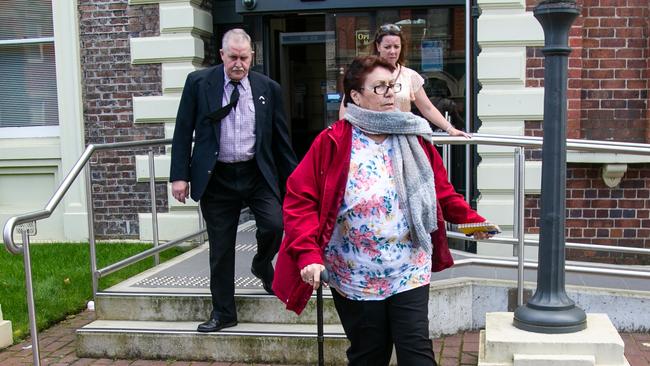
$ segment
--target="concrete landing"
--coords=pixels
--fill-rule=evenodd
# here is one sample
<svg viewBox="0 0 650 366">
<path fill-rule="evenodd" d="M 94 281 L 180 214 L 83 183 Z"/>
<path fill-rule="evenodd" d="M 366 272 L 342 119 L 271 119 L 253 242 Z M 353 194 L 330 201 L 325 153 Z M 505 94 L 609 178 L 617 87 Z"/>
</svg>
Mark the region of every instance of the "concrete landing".
<svg viewBox="0 0 650 366">
<path fill-rule="evenodd" d="M 158 294 L 192 294 L 209 295 L 209 248 L 207 242 L 196 248 L 105 290 L 102 292 L 125 293 Z M 236 294 L 266 294 L 259 279 L 252 275 L 250 269 L 253 257 L 256 253 L 257 247 L 255 236 L 256 226 L 252 220 L 243 224 L 239 225 L 236 239 L 235 282 Z"/>
</svg>

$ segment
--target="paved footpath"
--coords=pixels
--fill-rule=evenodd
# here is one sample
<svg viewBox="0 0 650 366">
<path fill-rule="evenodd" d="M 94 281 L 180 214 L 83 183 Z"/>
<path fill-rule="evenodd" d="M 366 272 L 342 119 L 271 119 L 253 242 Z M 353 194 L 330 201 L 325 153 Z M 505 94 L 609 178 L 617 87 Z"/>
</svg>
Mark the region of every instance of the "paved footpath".
<svg viewBox="0 0 650 366">
<path fill-rule="evenodd" d="M 85 311 L 66 320 L 40 333 L 41 365 L 56 366 L 112 365 L 117 366 L 152 366 L 156 365 L 167 366 L 204 366 L 269 366 L 271 365 L 214 362 L 161 361 L 141 360 L 124 360 L 102 359 L 78 358 L 75 353 L 75 330 L 92 321 L 95 316 L 94 312 Z M 440 366 L 462 366 L 477 365 L 478 360 L 479 338 L 479 331 L 472 331 L 439 338 L 433 341 L 436 358 Z M 621 335 L 625 343 L 625 354 L 631 366 L 650 366 L 650 333 L 622 333 Z M 0 366 L 23 366 L 32 364 L 32 354 L 29 348 L 31 342 L 27 340 L 19 344 L 14 345 L 0 352 Z"/>
</svg>

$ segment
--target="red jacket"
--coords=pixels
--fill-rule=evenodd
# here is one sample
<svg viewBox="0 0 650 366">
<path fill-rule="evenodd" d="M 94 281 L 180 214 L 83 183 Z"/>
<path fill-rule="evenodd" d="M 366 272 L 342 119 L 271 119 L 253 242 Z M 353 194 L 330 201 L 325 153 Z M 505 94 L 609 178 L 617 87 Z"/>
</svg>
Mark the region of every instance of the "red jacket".
<svg viewBox="0 0 650 366">
<path fill-rule="evenodd" d="M 352 132 L 351 124 L 344 120 L 340 120 L 319 134 L 309 150 L 287 181 L 287 189 L 283 207 L 283 216 L 285 235 L 278 254 L 273 285 L 274 292 L 286 305 L 288 309 L 300 314 L 306 305 L 313 291 L 312 286 L 302 281 L 299 271 L 307 265 L 315 263 L 323 264 L 323 252 L 331 237 L 345 190 L 350 163 Z M 420 143 L 430 161 L 434 173 L 435 185 L 438 203 L 438 229 L 431 234 L 433 246 L 432 271 L 437 272 L 452 266 L 453 261 L 446 239 L 445 220 L 454 223 L 467 223 L 482 222 L 486 220 L 472 210 L 461 195 L 457 193 L 447 179 L 447 174 L 440 156 L 432 144 L 420 139 Z"/>
</svg>

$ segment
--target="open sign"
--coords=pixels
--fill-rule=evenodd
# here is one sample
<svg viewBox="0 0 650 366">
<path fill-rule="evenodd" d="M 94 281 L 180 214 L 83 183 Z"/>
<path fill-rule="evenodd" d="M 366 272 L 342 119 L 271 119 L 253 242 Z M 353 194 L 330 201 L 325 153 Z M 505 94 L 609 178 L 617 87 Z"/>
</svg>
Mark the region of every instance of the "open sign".
<svg viewBox="0 0 650 366">
<path fill-rule="evenodd" d="M 355 33 L 356 56 L 363 56 L 372 54 L 372 50 L 369 47 L 371 43 L 370 36 L 370 30 L 356 30 Z"/>
</svg>

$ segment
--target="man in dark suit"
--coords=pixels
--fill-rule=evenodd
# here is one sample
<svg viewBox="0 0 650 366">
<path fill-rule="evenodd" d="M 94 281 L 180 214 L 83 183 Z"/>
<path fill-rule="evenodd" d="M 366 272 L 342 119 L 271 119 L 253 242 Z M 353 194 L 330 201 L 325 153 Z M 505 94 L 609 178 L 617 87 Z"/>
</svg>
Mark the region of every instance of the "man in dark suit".
<svg viewBox="0 0 650 366">
<path fill-rule="evenodd" d="M 245 203 L 249 206 L 256 220 L 258 248 L 251 267 L 252 273 L 261 280 L 265 290 L 270 293 L 274 270 L 271 262 L 278 250 L 282 235 L 282 212 L 281 201 L 286 180 L 297 164 L 295 155 L 290 145 L 280 86 L 268 77 L 249 70 L 253 55 L 250 38 L 243 29 L 232 29 L 224 35 L 220 52 L 223 64 L 190 73 L 187 78 L 178 111 L 173 139 L 170 179 L 174 198 L 184 203 L 191 190 L 191 198 L 199 202 L 206 224 L 209 242 L 210 281 L 213 309 L 210 319 L 198 326 L 198 332 L 213 332 L 237 324 L 234 291 L 235 240 L 240 210 Z M 192 150 L 192 135 L 195 145 Z"/>
</svg>

